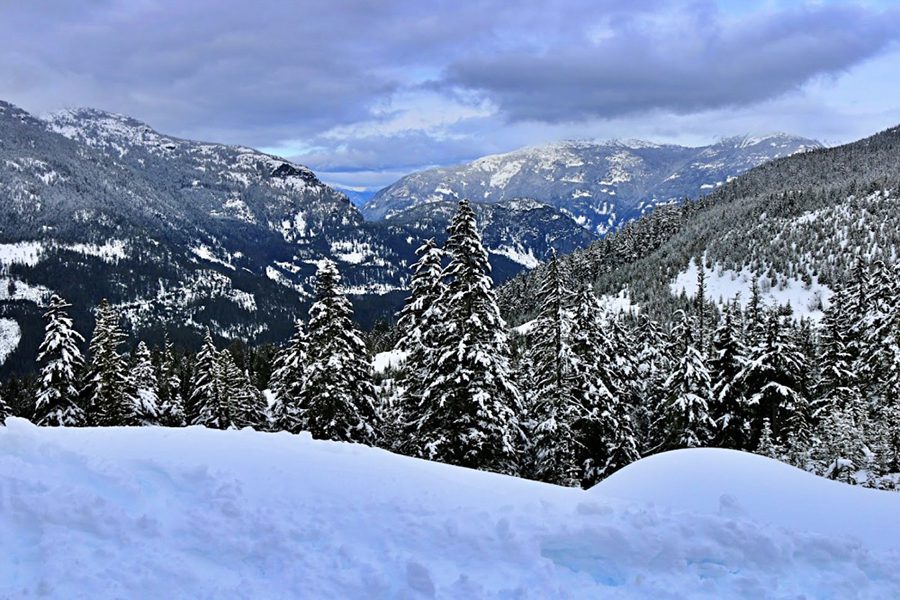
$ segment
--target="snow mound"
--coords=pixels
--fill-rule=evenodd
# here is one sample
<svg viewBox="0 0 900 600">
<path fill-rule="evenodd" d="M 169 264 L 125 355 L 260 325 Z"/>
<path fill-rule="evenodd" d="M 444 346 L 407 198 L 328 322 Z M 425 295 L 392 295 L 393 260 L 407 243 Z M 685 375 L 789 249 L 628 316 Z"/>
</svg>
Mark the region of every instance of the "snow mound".
<svg viewBox="0 0 900 600">
<path fill-rule="evenodd" d="M 707 448 L 666 452 L 645 458 L 621 470 L 591 489 L 592 494 L 657 505 L 667 509 L 740 518 L 796 530 L 856 540 L 869 548 L 900 550 L 900 494 L 856 487 L 822 478 L 769 458 L 739 451 Z"/>
<path fill-rule="evenodd" d="M 312 440 L 308 435 L 160 428 L 38 428 L 23 420 L 10 418 L 0 430 L 0 597 L 102 598 L 115 597 L 182 598 L 784 598 L 900 597 L 899 554 L 883 548 L 883 536 L 858 532 L 859 542 L 821 534 L 795 532 L 752 520 L 752 509 L 744 516 L 680 512 L 633 500 L 614 499 L 608 493 L 641 495 L 640 472 L 660 478 L 663 466 L 685 474 L 679 460 L 694 461 L 690 452 L 650 459 L 651 470 L 639 464 L 588 492 L 421 461 L 362 446 Z M 829 518 L 836 520 L 871 509 L 861 490 L 850 490 L 849 502 Z M 673 477 L 673 487 L 660 486 L 650 500 L 661 504 L 667 494 L 681 495 L 687 482 Z M 708 494 L 735 492 L 727 481 L 710 480 Z M 729 454 L 706 454 L 705 469 L 717 470 L 709 461 L 733 461 Z M 900 494 L 894 498 L 894 515 L 900 514 Z"/>
</svg>

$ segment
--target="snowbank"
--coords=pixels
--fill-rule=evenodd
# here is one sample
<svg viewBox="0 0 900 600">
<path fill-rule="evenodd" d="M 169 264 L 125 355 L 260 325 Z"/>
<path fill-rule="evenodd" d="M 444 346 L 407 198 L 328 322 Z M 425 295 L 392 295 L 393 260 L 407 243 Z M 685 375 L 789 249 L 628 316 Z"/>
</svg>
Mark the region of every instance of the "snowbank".
<svg viewBox="0 0 900 600">
<path fill-rule="evenodd" d="M 834 537 L 855 538 L 862 545 L 876 549 L 900 549 L 900 493 L 866 489 L 828 480 L 765 457 L 726 449 L 692 449 L 667 452 L 649 457 L 628 466 L 593 488 L 591 493 L 607 497 L 652 504 L 674 510 L 733 517 Z"/>
<path fill-rule="evenodd" d="M 900 593 L 899 554 L 885 549 L 885 535 L 856 531 L 859 542 L 821 533 L 795 532 L 755 520 L 759 503 L 745 499 L 726 481 L 685 479 L 653 491 L 640 475 L 643 462 L 588 492 L 420 461 L 361 446 L 311 440 L 309 436 L 185 428 L 39 429 L 18 418 L 0 428 L 0 598 L 10 597 L 307 598 L 696 598 L 897 597 Z M 690 484 L 709 487 L 708 498 L 729 491 L 749 508 L 744 515 L 683 512 L 659 506 L 666 494 L 680 494 Z M 809 476 L 759 465 L 752 476 L 758 488 L 792 487 Z M 851 489 L 847 504 L 831 520 L 871 509 L 870 497 L 888 498 L 900 515 L 900 497 Z M 690 473 L 691 453 L 677 453 L 652 460 L 647 475 L 662 478 L 661 469 Z M 727 453 L 701 460 L 705 470 L 723 469 L 735 458 Z M 686 497 L 684 509 L 705 509 L 705 495 Z M 612 499 L 612 493 L 622 497 L 661 494 L 638 500 Z M 839 489 L 828 484 L 822 495 Z"/>
</svg>

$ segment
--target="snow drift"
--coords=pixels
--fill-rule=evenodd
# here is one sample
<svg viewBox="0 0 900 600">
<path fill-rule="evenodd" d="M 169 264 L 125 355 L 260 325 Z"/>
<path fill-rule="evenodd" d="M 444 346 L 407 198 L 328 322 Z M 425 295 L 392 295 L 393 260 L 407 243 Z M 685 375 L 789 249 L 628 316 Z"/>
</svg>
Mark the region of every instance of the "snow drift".
<svg viewBox="0 0 900 600">
<path fill-rule="evenodd" d="M 896 597 L 900 594 L 900 538 L 897 534 L 900 495 L 839 486 L 758 457 L 719 451 L 681 451 L 639 461 L 590 491 L 569 489 L 398 456 L 364 446 L 312 440 L 309 436 L 190 428 L 41 429 L 21 419 L 10 419 L 0 430 L 0 598 L 42 596 L 61 598 L 150 597 L 183 598 L 239 597 L 444 598 L 663 598 L 702 597 L 807 598 Z"/>
</svg>

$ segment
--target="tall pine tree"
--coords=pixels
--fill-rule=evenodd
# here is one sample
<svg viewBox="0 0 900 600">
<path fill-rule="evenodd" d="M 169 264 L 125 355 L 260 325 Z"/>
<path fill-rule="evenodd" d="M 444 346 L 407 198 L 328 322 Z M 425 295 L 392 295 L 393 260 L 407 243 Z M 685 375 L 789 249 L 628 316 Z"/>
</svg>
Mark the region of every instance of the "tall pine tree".
<svg viewBox="0 0 900 600">
<path fill-rule="evenodd" d="M 71 306 L 55 293 L 50 299 L 44 318 L 46 323 L 44 339 L 39 348 L 37 361 L 40 368 L 40 374 L 34 414 L 34 423 L 44 426 L 80 426 L 86 424 L 86 415 L 78 403 L 78 376 L 84 362 L 78 345 L 84 341 L 82 337 L 73 327 L 73 323 L 65 310 Z"/>
<path fill-rule="evenodd" d="M 391 410 L 395 428 L 399 432 L 400 440 L 395 440 L 395 445 L 402 450 L 414 433 L 409 431 L 413 416 L 432 378 L 431 374 L 437 362 L 437 341 L 443 313 L 440 301 L 445 291 L 442 273 L 443 251 L 435 246 L 434 240 L 429 239 L 416 250 L 418 261 L 413 265 L 410 286 L 410 294 L 398 316 L 397 327 L 401 334 L 394 349 L 406 355 L 398 379 L 400 394 Z"/>
<path fill-rule="evenodd" d="M 596 297 L 590 289 L 585 289 L 578 296 L 571 331 L 571 348 L 575 361 L 573 372 L 573 394 L 579 409 L 572 427 L 575 441 L 575 453 L 582 486 L 588 487 L 639 458 L 637 435 L 631 406 L 627 401 L 626 383 L 618 380 L 609 336 L 605 334 L 603 323 L 604 314 Z"/>
<path fill-rule="evenodd" d="M 221 361 L 209 328 L 207 328 L 202 346 L 195 358 L 194 370 L 188 407 L 191 424 L 220 429 L 227 429 L 232 425 L 229 398 L 223 394 Z"/>
<path fill-rule="evenodd" d="M 412 451 L 417 455 L 447 463 L 508 473 L 516 473 L 521 433 L 517 418 L 522 411 L 520 393 L 511 380 L 509 361 L 510 353 L 506 325 L 500 315 L 489 274 L 490 266 L 476 226 L 475 216 L 468 201 L 462 200 L 448 230 L 449 236 L 445 249 L 451 259 L 444 273 L 449 282 L 441 300 L 443 320 L 436 342 L 439 351 L 433 374 L 417 409 Z"/>
<path fill-rule="evenodd" d="M 158 385 L 156 371 L 153 365 L 150 350 L 142 340 L 135 351 L 133 368 L 131 373 L 134 384 L 134 391 L 133 398 L 135 403 L 128 425 L 155 425 L 159 423 L 159 400 L 157 394 Z"/>
<path fill-rule="evenodd" d="M 305 371 L 308 361 L 308 338 L 303 320 L 297 319 L 295 323 L 294 331 L 287 345 L 277 353 L 273 372 L 270 381 L 270 388 L 274 396 L 274 402 L 272 408 L 272 425 L 275 430 L 280 430 L 294 432 L 298 432 L 300 403 L 305 377 Z"/>
<path fill-rule="evenodd" d="M 127 337 L 120 327 L 120 314 L 104 299 L 96 310 L 96 324 L 89 348 L 90 360 L 83 393 L 90 423 L 102 426 L 119 426 L 135 424 L 135 405 L 133 395 L 133 389 L 127 362 L 119 350 Z"/>
<path fill-rule="evenodd" d="M 161 425 L 173 427 L 185 426 L 186 418 L 181 392 L 181 383 L 171 341 L 165 333 L 159 357 L 156 376 L 157 380 L 156 394 L 158 399 L 159 415 L 159 421 Z"/>
<path fill-rule="evenodd" d="M 340 275 L 334 262 L 326 259 L 320 262 L 316 277 L 316 301 L 309 310 L 309 341 L 308 364 L 298 410 L 298 425 L 300 429 L 308 431 L 316 438 L 374 444 L 380 437 L 379 414 L 377 410 L 375 389 L 372 382 L 371 365 L 366 347 L 352 320 L 353 311 L 350 303 L 339 290 Z"/>
<path fill-rule="evenodd" d="M 525 363 L 531 385 L 526 398 L 528 417 L 524 426 L 529 438 L 527 475 L 542 481 L 571 486 L 580 484 L 580 470 L 576 462 L 575 440 L 572 428 L 579 412 L 579 405 L 574 394 L 575 358 L 569 341 L 572 325 L 571 306 L 572 294 L 565 284 L 557 256 L 553 253 L 543 272 L 543 277 L 537 295 L 540 305 L 540 311 L 528 334 L 529 348 Z"/>
<path fill-rule="evenodd" d="M 715 425 L 709 414 L 709 405 L 712 395 L 712 383 L 705 357 L 697 347 L 695 337 L 696 325 L 693 319 L 683 311 L 677 311 L 671 339 L 674 345 L 672 370 L 663 386 L 663 398 L 656 417 L 657 446 L 659 450 L 698 447 L 706 444 L 710 439 Z"/>
</svg>

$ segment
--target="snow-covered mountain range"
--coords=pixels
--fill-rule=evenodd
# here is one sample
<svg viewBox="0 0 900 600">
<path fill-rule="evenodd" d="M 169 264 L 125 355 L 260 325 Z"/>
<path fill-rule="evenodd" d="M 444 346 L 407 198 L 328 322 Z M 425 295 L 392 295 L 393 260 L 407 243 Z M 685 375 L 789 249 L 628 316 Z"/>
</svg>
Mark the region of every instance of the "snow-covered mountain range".
<svg viewBox="0 0 900 600">
<path fill-rule="evenodd" d="M 653 206 L 705 195 L 741 173 L 770 160 L 823 146 L 817 141 L 778 133 L 759 136 L 731 137 L 711 145 L 700 147 L 655 144 L 641 140 L 596 142 L 592 141 L 569 141 L 526 148 L 505 154 L 488 156 L 457 167 L 438 168 L 410 174 L 377 193 L 363 208 L 364 215 L 371 220 L 390 219 L 412 206 L 467 197 L 475 201 L 493 203 L 516 197 L 529 197 L 558 208 L 592 231 L 603 234 L 638 216 Z"/>
<path fill-rule="evenodd" d="M 302 312 L 312 293 L 312 277 L 320 258 L 337 260 L 343 277 L 343 290 L 354 297 L 359 318 L 365 325 L 396 310 L 402 300 L 414 251 L 425 238 L 444 239 L 449 206 L 434 206 L 410 219 L 370 224 L 344 194 L 324 184 L 306 167 L 249 148 L 185 140 L 163 134 L 132 118 L 91 109 L 68 110 L 39 119 L 10 104 L 0 102 L 0 315 L 6 320 L 3 362 L 31 362 L 39 339 L 41 307 L 52 292 L 58 292 L 72 302 L 77 327 L 86 334 L 92 325 L 91 309 L 104 297 L 119 308 L 134 331 L 161 335 L 162 322 L 177 323 L 184 331 L 171 333 L 185 342 L 209 325 L 218 337 L 251 341 L 286 339 L 294 316 Z M 547 257 L 551 247 L 566 253 L 597 239 L 561 211 L 532 202 L 512 202 L 479 210 L 496 280 L 503 280 Z"/>
</svg>

